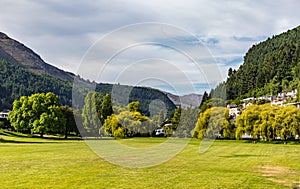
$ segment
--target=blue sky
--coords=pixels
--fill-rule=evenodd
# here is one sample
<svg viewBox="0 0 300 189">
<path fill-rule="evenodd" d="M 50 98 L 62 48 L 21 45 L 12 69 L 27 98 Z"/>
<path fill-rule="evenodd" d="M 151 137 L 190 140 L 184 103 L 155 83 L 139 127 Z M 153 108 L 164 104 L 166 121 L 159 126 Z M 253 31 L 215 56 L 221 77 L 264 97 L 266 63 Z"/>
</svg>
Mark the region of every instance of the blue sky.
<svg viewBox="0 0 300 189">
<path fill-rule="evenodd" d="M 24 0 L 17 1 L 5 0 L 0 0 L 1 5 L 0 20 L 1 31 L 29 46 L 47 62 L 58 67 L 81 75 L 85 78 L 102 82 L 149 86 L 179 94 L 196 93 L 202 93 L 226 78 L 228 67 L 237 69 L 242 62 L 245 54 L 250 47 L 254 44 L 299 25 L 300 11 L 300 0 L 262 0 L 258 1 L 244 0 L 231 0 L 223 1 L 217 0 L 155 1 L 121 1 L 117 0 L 105 1 L 98 0 L 94 1 Z"/>
</svg>

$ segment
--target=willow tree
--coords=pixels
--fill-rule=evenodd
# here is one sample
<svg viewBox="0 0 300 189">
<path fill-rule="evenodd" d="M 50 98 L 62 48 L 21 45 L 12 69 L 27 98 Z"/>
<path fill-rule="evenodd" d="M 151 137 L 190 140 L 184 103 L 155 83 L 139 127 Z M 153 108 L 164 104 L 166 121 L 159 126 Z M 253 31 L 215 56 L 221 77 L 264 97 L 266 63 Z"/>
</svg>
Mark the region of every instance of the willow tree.
<svg viewBox="0 0 300 189">
<path fill-rule="evenodd" d="M 202 139 L 203 137 L 214 138 L 221 134 L 224 138 L 229 138 L 233 132 L 234 128 L 229 119 L 229 112 L 227 108 L 223 107 L 213 107 L 206 110 L 202 113 L 200 113 L 195 129 L 193 131 L 193 137 L 197 138 Z"/>
</svg>

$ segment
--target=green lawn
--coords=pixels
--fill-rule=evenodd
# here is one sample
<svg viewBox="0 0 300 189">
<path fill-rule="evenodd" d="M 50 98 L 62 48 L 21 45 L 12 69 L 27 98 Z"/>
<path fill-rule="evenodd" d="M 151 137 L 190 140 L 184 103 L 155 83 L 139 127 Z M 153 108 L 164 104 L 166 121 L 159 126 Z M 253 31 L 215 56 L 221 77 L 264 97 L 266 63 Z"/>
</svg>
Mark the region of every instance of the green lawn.
<svg viewBox="0 0 300 189">
<path fill-rule="evenodd" d="M 84 141 L 78 140 L 64 140 L 29 138 L 24 135 L 16 136 L 0 131 L 1 136 L 0 145 L 1 152 L 0 159 L 0 188 L 250 188 L 298 188 L 300 179 L 300 145 L 292 144 L 252 144 L 245 141 L 215 141 L 211 147 L 204 153 L 199 153 L 200 140 L 191 140 L 184 150 L 175 157 L 165 163 L 151 167 L 145 168 L 128 168 L 112 164 L 106 161 L 93 152 Z M 119 142 L 124 145 L 134 148 L 152 147 L 160 144 L 167 139 L 161 138 L 136 138 L 120 140 Z"/>
</svg>

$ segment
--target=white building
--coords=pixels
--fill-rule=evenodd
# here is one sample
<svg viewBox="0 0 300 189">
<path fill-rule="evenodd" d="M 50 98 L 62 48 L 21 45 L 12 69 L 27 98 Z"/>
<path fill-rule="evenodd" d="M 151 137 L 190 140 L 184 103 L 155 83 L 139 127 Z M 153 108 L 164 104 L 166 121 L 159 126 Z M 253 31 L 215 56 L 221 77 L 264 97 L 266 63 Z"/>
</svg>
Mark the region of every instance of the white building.
<svg viewBox="0 0 300 189">
<path fill-rule="evenodd" d="M 283 101 L 272 101 L 271 104 L 271 106 L 276 105 L 283 106 Z"/>
<path fill-rule="evenodd" d="M 278 93 L 278 97 L 279 99 L 283 99 L 283 100 L 287 98 L 296 98 L 297 96 L 297 89 L 291 91 L 280 93 Z"/>
<path fill-rule="evenodd" d="M 235 118 L 241 114 L 241 112 L 240 108 L 237 108 L 239 107 L 235 104 L 233 105 L 227 105 L 227 108 L 229 108 L 229 115 Z"/>
<path fill-rule="evenodd" d="M 7 119 L 8 117 L 8 115 L 9 111 L 3 111 L 1 112 L 0 113 L 0 119 Z"/>
</svg>

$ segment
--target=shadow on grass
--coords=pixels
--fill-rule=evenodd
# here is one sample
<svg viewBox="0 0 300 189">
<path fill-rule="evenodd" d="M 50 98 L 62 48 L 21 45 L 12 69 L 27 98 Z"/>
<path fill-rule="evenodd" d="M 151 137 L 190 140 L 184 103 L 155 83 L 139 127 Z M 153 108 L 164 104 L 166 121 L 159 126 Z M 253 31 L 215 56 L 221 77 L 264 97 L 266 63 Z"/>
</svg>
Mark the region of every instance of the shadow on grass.
<svg viewBox="0 0 300 189">
<path fill-rule="evenodd" d="M 14 132 L 5 130 L 2 130 L 0 133 L 1 135 L 8 136 L 17 137 L 30 138 L 31 136 L 30 135 L 26 135 L 19 133 Z"/>
<path fill-rule="evenodd" d="M 67 139 L 63 137 L 51 136 L 43 136 L 43 137 L 36 135 L 32 135 L 34 136 L 30 136 L 29 138 L 33 138 L 44 139 L 51 140 L 66 141 L 73 141 L 82 140 L 82 138 L 80 137 L 73 137 L 67 138 Z"/>
<path fill-rule="evenodd" d="M 289 140 L 285 141 L 279 140 L 266 141 L 258 140 L 244 140 L 243 139 L 244 143 L 261 144 L 289 144 L 298 145 L 300 144 L 300 140 Z"/>
<path fill-rule="evenodd" d="M 256 157 L 267 156 L 269 155 L 261 155 L 247 154 L 236 154 L 232 155 L 224 156 L 220 156 L 218 157 L 229 158 L 236 158 L 251 157 Z"/>
<path fill-rule="evenodd" d="M 53 140 L 67 141 L 78 140 L 82 140 L 81 137 L 69 136 L 67 139 L 63 137 L 55 136 L 44 135 L 44 137 L 39 136 L 41 135 L 36 134 L 30 135 L 32 134 L 24 134 L 12 131 L 4 130 L 0 130 L 0 137 L 1 139 L 1 135 L 4 136 L 12 137 L 23 138 L 31 138 Z M 22 142 L 25 143 L 31 143 L 29 142 Z M 37 142 L 32 142 L 35 143 L 39 143 Z M 45 142 L 40 142 L 43 143 Z M 19 142 L 21 142 L 20 140 Z"/>
<path fill-rule="evenodd" d="M 33 143 L 37 144 L 41 143 L 39 144 L 44 143 L 51 143 L 49 142 L 41 142 L 35 141 L 37 142 L 31 141 L 20 141 L 12 140 L 0 139 L 0 143 L 16 143 L 20 144 L 24 143 L 33 144 Z"/>
</svg>

